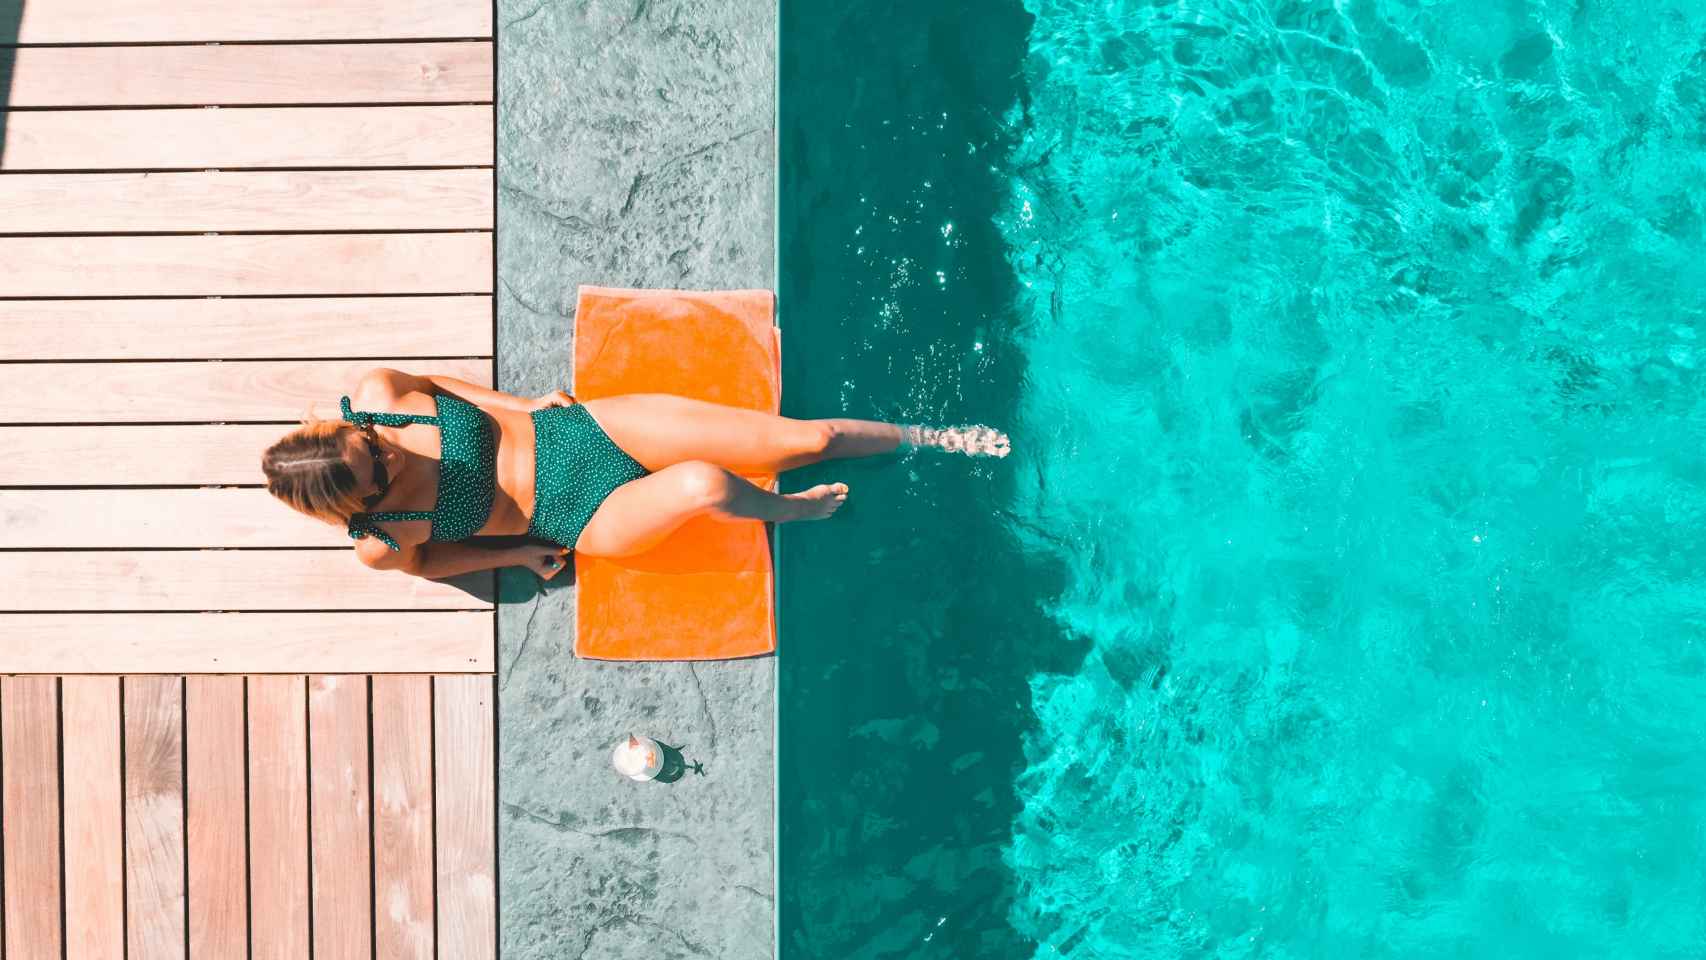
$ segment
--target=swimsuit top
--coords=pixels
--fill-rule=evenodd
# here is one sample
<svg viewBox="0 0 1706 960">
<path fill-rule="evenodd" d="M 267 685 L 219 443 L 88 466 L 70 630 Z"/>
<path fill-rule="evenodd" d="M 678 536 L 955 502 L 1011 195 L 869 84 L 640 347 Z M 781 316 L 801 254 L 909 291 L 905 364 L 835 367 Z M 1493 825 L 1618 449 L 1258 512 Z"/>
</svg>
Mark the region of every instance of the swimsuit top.
<svg viewBox="0 0 1706 960">
<path fill-rule="evenodd" d="M 375 423 L 396 427 L 412 423 L 429 423 L 440 427 L 441 450 L 435 509 L 427 511 L 358 512 L 350 517 L 347 530 L 354 540 L 372 534 L 395 550 L 400 549 L 396 541 L 374 522 L 431 519 L 430 541 L 454 541 L 469 538 L 484 526 L 491 513 L 496 491 L 495 445 L 489 420 L 480 408 L 454 395 L 434 394 L 436 415 L 430 416 L 376 412 L 352 411 L 348 395 L 340 399 L 343 419 L 359 426 Z"/>
</svg>

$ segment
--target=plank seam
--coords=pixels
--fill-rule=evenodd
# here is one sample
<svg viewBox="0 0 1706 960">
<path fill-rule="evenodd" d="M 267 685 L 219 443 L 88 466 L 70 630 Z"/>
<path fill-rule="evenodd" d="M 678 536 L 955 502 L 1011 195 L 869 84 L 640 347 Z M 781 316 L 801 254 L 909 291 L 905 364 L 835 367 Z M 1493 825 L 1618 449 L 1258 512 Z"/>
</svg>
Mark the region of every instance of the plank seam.
<svg viewBox="0 0 1706 960">
<path fill-rule="evenodd" d="M 492 106 L 491 101 L 483 100 L 428 101 L 408 100 L 404 101 L 329 101 L 279 102 L 216 102 L 194 103 L 142 104 L 125 103 L 11 106 L 0 107 L 0 113 L 73 112 L 121 110 L 130 111 L 154 111 L 215 109 L 226 110 L 310 108 L 319 109 L 381 107 L 431 107 Z"/>
<path fill-rule="evenodd" d="M 435 164 L 358 166 L 340 165 L 296 166 L 264 166 L 242 165 L 210 166 L 128 167 L 66 168 L 59 167 L 0 170 L 0 178 L 48 174 L 85 174 L 211 172 L 338 172 L 383 171 L 393 172 L 416 171 L 492 170 L 493 164 Z"/>
<path fill-rule="evenodd" d="M 71 607 L 61 610 L 33 610 L 25 608 L 0 607 L 0 614 L 42 614 L 46 616 L 89 616 L 93 614 L 132 617 L 138 614 L 490 614 L 492 607 L 313 607 L 240 607 L 228 610 L 206 610 L 189 607 L 182 609 L 164 609 L 88 610 Z M 137 552 L 134 546 L 129 552 Z"/>
<path fill-rule="evenodd" d="M 365 716 L 367 741 L 368 804 L 369 876 L 370 894 L 369 928 L 370 960 L 377 960 L 378 918 L 376 870 L 377 845 L 376 840 L 374 729 L 374 679 L 371 673 L 365 677 L 367 691 Z"/>
<path fill-rule="evenodd" d="M 439 927 L 439 910 L 440 892 L 438 882 L 438 830 L 439 804 L 436 771 L 437 748 L 436 743 L 436 687 L 438 678 L 436 674 L 429 677 L 428 684 L 429 699 L 428 712 L 430 766 L 429 781 L 429 793 L 431 806 L 430 829 L 432 853 L 432 868 L 433 952 L 434 960 L 438 960 L 442 936 Z"/>
<path fill-rule="evenodd" d="M 244 807 L 245 903 L 245 960 L 253 960 L 253 899 L 252 878 L 254 866 L 252 851 L 250 810 L 252 805 L 250 774 L 249 699 L 249 679 L 246 674 L 242 679 L 242 714 Z"/>
<path fill-rule="evenodd" d="M 237 300 L 269 299 L 274 300 L 305 299 L 380 298 L 474 297 L 493 296 L 492 291 L 451 291 L 445 292 L 337 293 L 251 293 L 229 294 L 163 294 L 56 296 L 22 296 L 0 297 L 0 303 L 15 301 L 50 301 L 73 300 L 102 301 L 133 300 Z M 442 232 L 473 232 L 469 231 L 437 231 Z"/>
<path fill-rule="evenodd" d="M 65 778 L 64 745 L 63 690 L 64 676 L 54 677 L 55 699 L 55 727 L 59 826 L 58 843 L 59 867 L 59 915 L 61 960 L 66 960 L 68 954 L 69 930 L 67 926 L 65 832 Z"/>
<path fill-rule="evenodd" d="M 11 239 L 54 238 L 116 238 L 257 236 L 413 235 L 426 234 L 489 234 L 491 229 L 483 227 L 434 227 L 430 228 L 334 228 L 312 229 L 216 230 L 197 230 L 193 229 L 144 231 L 129 230 L 113 231 L 51 231 L 17 232 L 0 230 L 0 237 Z M 202 299 L 202 296 L 188 295 L 179 299 Z M 6 299 L 33 299 L 18 297 Z"/>
<path fill-rule="evenodd" d="M 450 291 L 446 292 L 391 292 L 295 293 L 278 292 L 238 294 L 195 294 L 191 293 L 116 295 L 49 295 L 0 297 L 0 304 L 11 302 L 70 301 L 180 300 L 191 299 L 219 300 L 224 299 L 273 299 L 382 298 L 461 296 L 494 296 L 492 291 Z M 442 233 L 477 232 L 482 231 L 433 231 Z"/>
<path fill-rule="evenodd" d="M 9 918 L 5 915 L 6 887 L 5 880 L 6 870 L 4 848 L 4 843 L 0 841 L 0 960 L 7 960 L 6 934 Z M 4 684 L 0 682 L 0 744 L 4 744 Z M 5 778 L 5 751 L 0 748 L 0 790 L 2 790 Z M 4 807 L 0 802 L 0 836 L 3 836 L 5 830 Z"/>
<path fill-rule="evenodd" d="M 493 959 L 497 960 L 500 952 L 501 936 L 501 881 L 498 852 L 499 814 L 500 803 L 498 795 L 499 743 L 499 685 L 494 671 L 490 679 L 490 689 L 492 697 L 491 718 L 493 768 L 491 772 L 492 807 L 491 842 L 492 858 L 491 862 L 494 929 Z M 494 668 L 498 661 L 494 652 Z M 494 634 L 496 629 L 494 615 Z"/>
<path fill-rule="evenodd" d="M 127 750 L 126 735 L 125 692 L 129 678 L 121 676 L 119 680 L 119 727 L 120 801 L 121 923 L 124 934 L 122 956 L 127 960 L 129 956 L 128 870 L 128 793 L 126 755 Z"/>
<path fill-rule="evenodd" d="M 0 44 L 0 50 L 15 49 L 144 47 L 213 46 L 292 46 L 315 45 L 373 45 L 377 44 L 475 42 L 492 43 L 492 36 L 427 36 L 419 37 L 284 39 L 276 38 L 261 40 L 222 40 L 216 39 L 161 41 L 87 41 L 79 42 L 65 41 L 10 43 Z"/>
<path fill-rule="evenodd" d="M 323 356 L 204 358 L 54 358 L 32 359 L 0 359 L 0 365 L 37 365 L 75 363 L 126 364 L 161 363 L 231 363 L 338 362 L 374 362 L 401 359 L 428 361 L 474 361 L 491 359 L 489 355 L 436 355 L 402 356 L 392 353 L 382 356 Z M 164 423 L 180 423 L 217 424 L 235 421 L 160 421 Z M 135 425 L 142 421 L 125 421 L 126 424 Z M 66 426 L 67 422 L 57 422 L 53 425 Z M 251 422 L 272 422 L 268 421 L 246 421 Z"/>
<path fill-rule="evenodd" d="M 188 757 L 189 723 L 187 704 L 187 677 L 179 674 L 180 753 L 181 815 L 183 827 L 180 838 L 183 845 L 183 888 L 185 892 L 183 908 L 183 919 L 185 935 L 183 947 L 183 960 L 190 960 L 189 947 L 192 929 L 191 925 L 190 906 L 192 898 L 189 877 L 190 865 L 188 799 L 190 784 Z"/>
<path fill-rule="evenodd" d="M 304 711 L 303 718 L 304 746 L 305 750 L 304 787 L 306 793 L 305 814 L 305 829 L 307 864 L 307 882 L 308 952 L 309 960 L 315 960 L 315 930 L 314 899 L 315 889 L 313 823 L 312 819 L 313 769 L 312 764 L 311 675 L 304 673 L 302 689 Z"/>
</svg>

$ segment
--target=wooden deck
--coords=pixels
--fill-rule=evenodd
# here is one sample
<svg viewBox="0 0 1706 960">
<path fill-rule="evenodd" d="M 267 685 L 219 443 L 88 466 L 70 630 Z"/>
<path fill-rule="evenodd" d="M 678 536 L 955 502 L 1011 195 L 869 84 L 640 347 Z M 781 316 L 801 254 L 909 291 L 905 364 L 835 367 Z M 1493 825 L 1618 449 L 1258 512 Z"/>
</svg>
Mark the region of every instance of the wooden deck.
<svg viewBox="0 0 1706 960">
<path fill-rule="evenodd" d="M 495 954 L 493 689 L 489 675 L 276 675 L 0 677 L 0 714 L 5 956 L 22 958 L 97 958 L 193 958 L 487 958 Z"/>
<path fill-rule="evenodd" d="M 489 573 L 440 584 L 362 567 L 342 530 L 295 514 L 265 493 L 259 454 L 310 409 L 329 418 L 362 371 L 381 365 L 493 383 L 493 29 L 490 4 L 474 0 L 0 0 L 0 836 L 0 948 L 12 958 L 477 958 L 495 955 L 494 579 Z"/>
</svg>

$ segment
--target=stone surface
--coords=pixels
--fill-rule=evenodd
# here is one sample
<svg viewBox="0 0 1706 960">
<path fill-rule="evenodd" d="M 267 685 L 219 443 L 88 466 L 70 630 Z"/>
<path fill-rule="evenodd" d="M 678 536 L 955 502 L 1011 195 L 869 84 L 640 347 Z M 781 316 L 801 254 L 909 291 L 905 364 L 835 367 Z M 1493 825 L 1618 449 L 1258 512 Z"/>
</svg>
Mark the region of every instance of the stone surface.
<svg viewBox="0 0 1706 960">
<path fill-rule="evenodd" d="M 573 587 L 560 577 L 541 592 L 532 573 L 512 568 L 501 577 L 499 616 L 499 889 L 501 954 L 507 960 L 597 958 L 760 958 L 774 955 L 773 658 L 691 664 L 631 664 L 576 660 L 572 653 Z M 773 286 L 775 7 L 769 0 L 583 2 L 500 0 L 498 140 L 498 384 L 503 390 L 531 396 L 569 385 L 575 289 L 578 284 L 705 289 Z M 705 770 L 668 785 L 623 781 L 610 768 L 609 749 L 630 729 L 680 747 Z"/>
</svg>

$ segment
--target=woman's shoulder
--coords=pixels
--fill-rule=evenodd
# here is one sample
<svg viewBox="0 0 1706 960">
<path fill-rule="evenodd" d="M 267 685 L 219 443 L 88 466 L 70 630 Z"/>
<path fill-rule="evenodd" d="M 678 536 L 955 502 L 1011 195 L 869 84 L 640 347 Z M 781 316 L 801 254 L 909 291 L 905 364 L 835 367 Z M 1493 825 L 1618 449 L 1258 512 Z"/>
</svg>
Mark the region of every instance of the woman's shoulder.
<svg viewBox="0 0 1706 960">
<path fill-rule="evenodd" d="M 419 378 L 406 372 L 386 367 L 374 367 L 365 371 L 357 381 L 351 395 L 353 401 L 357 396 L 379 398 L 393 398 L 417 389 Z"/>
<path fill-rule="evenodd" d="M 398 542 L 399 550 L 393 550 L 378 537 L 368 536 L 355 540 L 354 547 L 357 557 L 365 566 L 381 570 L 408 569 L 417 561 L 417 548 L 429 538 L 417 529 L 427 525 L 424 521 L 384 522 L 388 535 Z"/>
<path fill-rule="evenodd" d="M 432 414 L 434 409 L 431 391 L 422 388 L 429 383 L 423 378 L 390 368 L 378 367 L 369 370 L 361 376 L 350 394 L 352 406 L 359 410 Z"/>
</svg>

